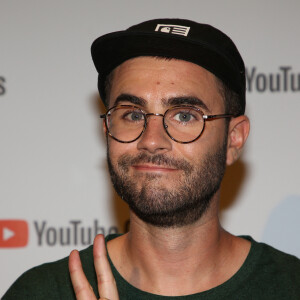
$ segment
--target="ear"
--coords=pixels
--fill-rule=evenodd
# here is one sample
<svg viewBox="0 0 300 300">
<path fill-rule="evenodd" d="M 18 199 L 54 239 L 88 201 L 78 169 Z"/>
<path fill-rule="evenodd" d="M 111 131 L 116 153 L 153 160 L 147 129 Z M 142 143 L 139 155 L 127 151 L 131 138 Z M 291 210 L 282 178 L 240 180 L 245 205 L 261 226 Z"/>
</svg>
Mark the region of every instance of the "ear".
<svg viewBox="0 0 300 300">
<path fill-rule="evenodd" d="M 246 141 L 249 134 L 250 128 L 250 122 L 247 116 L 243 115 L 232 119 L 229 124 L 228 133 L 227 155 L 226 164 L 228 165 L 232 165 L 240 156 L 242 152 L 243 147 Z"/>
<path fill-rule="evenodd" d="M 103 126 L 103 132 L 106 137 L 107 135 L 107 129 L 105 119 L 103 119 L 103 123 L 102 128 Z"/>
</svg>

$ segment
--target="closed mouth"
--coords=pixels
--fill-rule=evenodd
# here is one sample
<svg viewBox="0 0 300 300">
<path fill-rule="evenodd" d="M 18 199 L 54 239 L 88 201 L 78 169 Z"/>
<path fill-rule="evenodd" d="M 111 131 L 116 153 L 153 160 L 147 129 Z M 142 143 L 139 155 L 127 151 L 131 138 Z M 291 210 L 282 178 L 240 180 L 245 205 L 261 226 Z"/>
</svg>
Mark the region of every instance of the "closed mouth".
<svg viewBox="0 0 300 300">
<path fill-rule="evenodd" d="M 135 170 L 140 171 L 157 172 L 170 172 L 177 171 L 178 169 L 170 167 L 170 166 L 159 165 L 149 164 L 137 164 L 132 166 Z"/>
</svg>

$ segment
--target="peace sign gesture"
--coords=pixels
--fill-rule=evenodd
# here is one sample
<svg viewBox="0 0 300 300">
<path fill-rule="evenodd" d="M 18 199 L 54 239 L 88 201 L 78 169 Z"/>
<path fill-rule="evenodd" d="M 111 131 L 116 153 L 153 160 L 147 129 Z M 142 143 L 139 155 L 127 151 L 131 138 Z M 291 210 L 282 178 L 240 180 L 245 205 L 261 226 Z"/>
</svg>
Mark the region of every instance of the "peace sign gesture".
<svg viewBox="0 0 300 300">
<path fill-rule="evenodd" d="M 102 300 L 106 299 L 111 300 L 119 300 L 119 298 L 116 283 L 111 270 L 107 257 L 105 242 L 103 235 L 96 235 L 93 248 L 94 264 L 97 276 L 98 288 L 100 299 Z M 73 250 L 69 257 L 69 270 L 73 286 L 77 300 L 97 300 L 92 288 L 87 279 L 83 271 L 78 250 Z"/>
</svg>

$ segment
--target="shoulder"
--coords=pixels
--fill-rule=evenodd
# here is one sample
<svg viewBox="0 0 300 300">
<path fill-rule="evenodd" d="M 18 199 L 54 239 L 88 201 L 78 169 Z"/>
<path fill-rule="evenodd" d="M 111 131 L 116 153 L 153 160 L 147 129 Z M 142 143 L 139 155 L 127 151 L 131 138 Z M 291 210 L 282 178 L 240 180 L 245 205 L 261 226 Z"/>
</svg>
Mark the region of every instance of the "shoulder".
<svg viewBox="0 0 300 300">
<path fill-rule="evenodd" d="M 28 270 L 19 277 L 9 289 L 3 297 L 2 300 L 19 299 L 58 299 L 62 298 L 67 299 L 75 299 L 68 269 L 68 257 L 54 262 L 46 263 Z M 94 272 L 92 252 L 92 245 L 84 250 L 80 251 L 80 255 L 82 262 L 83 268 L 88 278 L 94 277 Z"/>
<path fill-rule="evenodd" d="M 295 256 L 289 254 L 281 251 L 271 246 L 264 243 L 259 243 L 254 241 L 255 244 L 256 242 L 256 246 L 261 252 L 260 259 L 260 263 L 268 265 L 271 264 L 274 269 L 278 268 L 279 267 L 281 271 L 287 271 L 291 273 L 295 272 L 298 275 L 300 275 L 300 259 Z"/>
<path fill-rule="evenodd" d="M 299 299 L 300 295 L 300 260 L 296 257 L 278 250 L 267 244 L 254 241 L 252 238 L 246 237 L 251 241 L 252 245 L 250 252 L 246 261 L 248 277 L 247 280 L 249 285 L 254 285 L 260 294 L 273 295 L 275 299 Z"/>
</svg>

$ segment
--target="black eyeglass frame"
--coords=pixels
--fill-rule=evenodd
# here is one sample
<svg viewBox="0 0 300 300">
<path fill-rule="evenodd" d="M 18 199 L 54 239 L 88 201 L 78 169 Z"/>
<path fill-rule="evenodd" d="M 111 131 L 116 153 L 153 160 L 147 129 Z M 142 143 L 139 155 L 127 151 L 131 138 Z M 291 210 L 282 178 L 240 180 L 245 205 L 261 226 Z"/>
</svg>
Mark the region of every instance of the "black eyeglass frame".
<svg viewBox="0 0 300 300">
<path fill-rule="evenodd" d="M 104 114 L 100 115 L 100 118 L 105 119 L 105 125 L 109 136 L 115 140 L 121 143 L 130 143 L 135 141 L 140 138 L 145 131 L 147 127 L 148 122 L 147 121 L 147 117 L 150 116 L 160 116 L 164 119 L 162 119 L 163 127 L 168 136 L 174 141 L 178 143 L 185 144 L 191 143 L 199 139 L 203 132 L 205 128 L 205 122 L 222 118 L 231 118 L 236 116 L 229 114 L 204 115 L 200 108 L 194 106 L 188 105 L 179 105 L 173 106 L 167 109 L 164 114 L 154 113 L 147 113 L 142 109 L 141 108 L 134 105 L 116 105 L 112 107 Z M 167 130 L 168 125 L 166 124 L 165 123 L 165 116 L 169 110 L 171 110 L 175 108 L 179 108 L 181 107 L 190 108 L 195 110 L 201 113 L 203 120 L 203 127 L 199 135 L 191 141 L 185 142 L 179 141 L 172 137 Z M 115 137 L 110 133 L 108 124 L 107 123 L 108 118 L 107 117 L 109 114 L 111 110 L 118 108 L 119 107 L 125 107 L 137 109 L 144 115 L 144 125 L 143 129 L 139 135 L 138 136 L 138 137 L 130 141 L 124 141 L 120 140 Z"/>
</svg>

